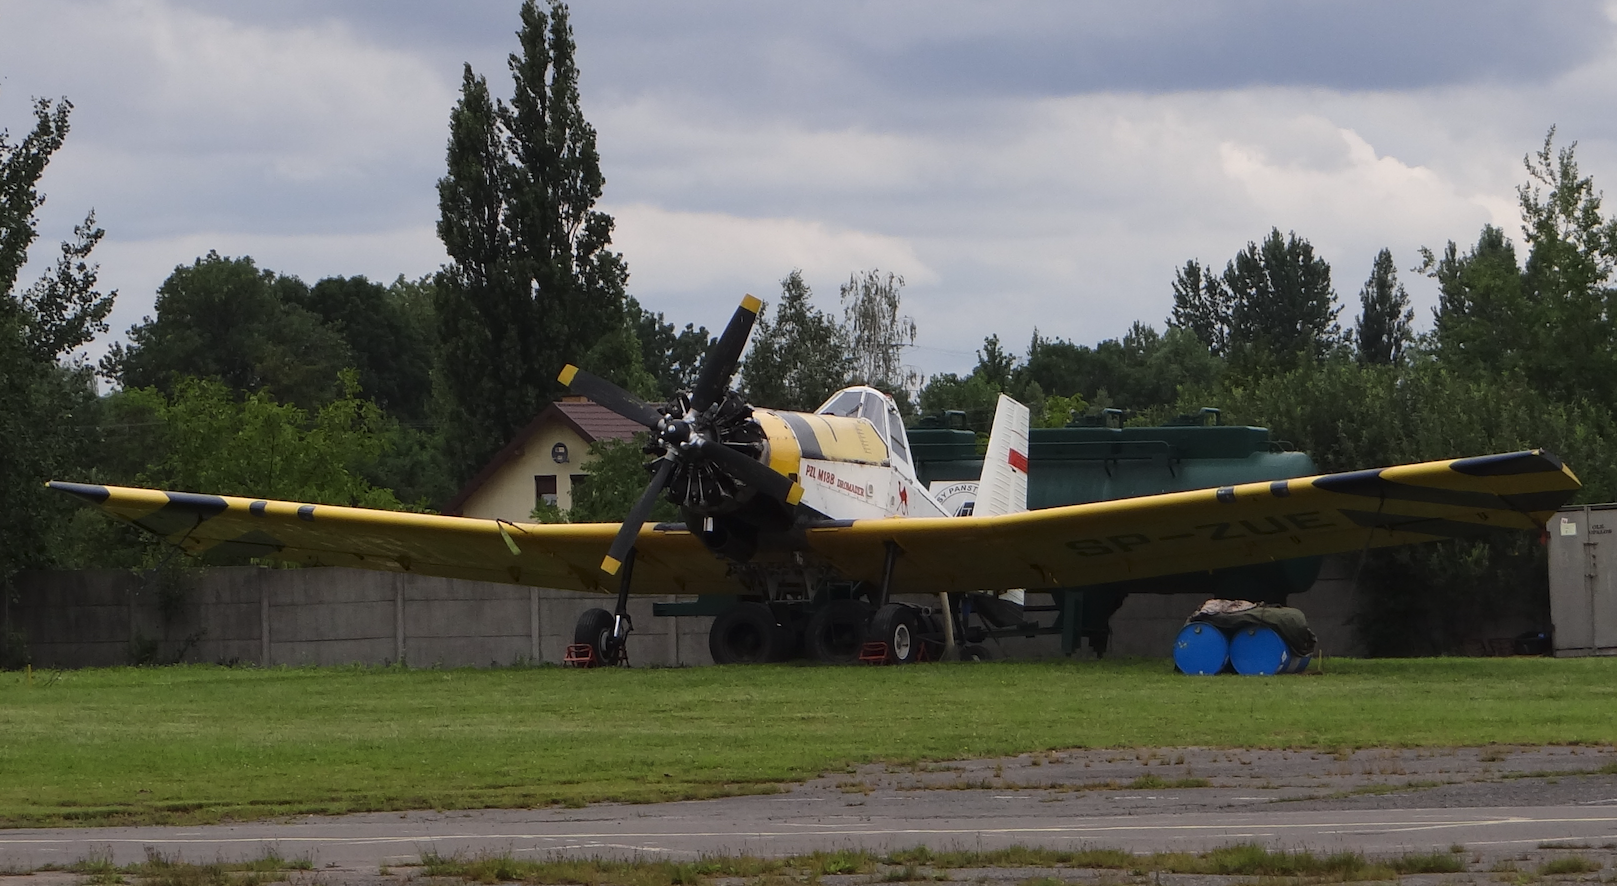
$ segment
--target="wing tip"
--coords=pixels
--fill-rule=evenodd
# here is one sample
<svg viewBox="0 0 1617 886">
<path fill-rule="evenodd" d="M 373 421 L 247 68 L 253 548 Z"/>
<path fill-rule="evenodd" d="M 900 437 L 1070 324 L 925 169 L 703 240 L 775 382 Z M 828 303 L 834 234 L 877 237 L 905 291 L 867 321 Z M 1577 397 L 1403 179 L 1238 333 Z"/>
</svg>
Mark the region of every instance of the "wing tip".
<svg viewBox="0 0 1617 886">
<path fill-rule="evenodd" d="M 105 486 L 97 484 L 85 484 L 51 480 L 44 484 L 46 488 L 74 496 L 98 504 L 105 503 L 110 497 L 110 490 Z"/>
<path fill-rule="evenodd" d="M 610 575 L 616 575 L 621 567 L 621 561 L 608 555 L 604 557 L 601 566 L 602 571 Z"/>
<path fill-rule="evenodd" d="M 762 300 L 750 294 L 746 294 L 742 300 L 741 307 L 748 312 L 755 314 L 759 313 L 762 307 Z"/>
<path fill-rule="evenodd" d="M 559 374 L 558 379 L 563 385 L 570 386 L 579 371 L 577 366 L 569 363 L 565 365 Z"/>
</svg>

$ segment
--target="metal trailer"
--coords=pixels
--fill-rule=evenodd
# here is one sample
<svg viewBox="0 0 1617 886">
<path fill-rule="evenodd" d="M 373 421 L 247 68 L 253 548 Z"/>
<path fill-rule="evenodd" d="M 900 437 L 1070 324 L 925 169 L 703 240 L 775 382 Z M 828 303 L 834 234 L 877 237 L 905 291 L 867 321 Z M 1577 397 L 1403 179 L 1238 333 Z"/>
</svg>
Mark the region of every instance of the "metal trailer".
<svg viewBox="0 0 1617 886">
<path fill-rule="evenodd" d="M 1548 527 L 1549 581 L 1553 652 L 1556 657 L 1577 657 L 1593 655 L 1617 655 L 1617 540 L 1612 537 L 1617 527 L 1617 502 L 1561 508 Z"/>
<path fill-rule="evenodd" d="M 1069 427 L 1030 430 L 1028 508 L 1033 509 L 1254 482 L 1296 478 L 1317 473 L 1311 458 L 1271 439 L 1267 428 L 1216 425 L 1216 410 L 1204 410 L 1202 415 L 1181 417 L 1178 424 L 1159 427 Z M 957 637 L 964 644 L 981 644 L 985 639 L 1060 634 L 1063 653 L 1071 655 L 1086 640 L 1097 653 L 1104 653 L 1110 635 L 1109 620 L 1129 593 L 1196 593 L 1283 604 L 1289 594 L 1307 590 L 1318 576 L 1321 558 L 1305 558 L 1243 567 L 1080 588 L 1034 591 L 1049 596 L 1050 604 L 1024 607 L 1031 620 L 1019 626 L 998 628 L 979 616 L 974 621 L 972 600 L 959 599 L 959 611 L 940 615 L 957 621 Z M 930 486 L 934 481 L 977 481 L 984 463 L 974 431 L 930 425 L 908 430 L 908 439 L 920 481 Z M 654 616 L 718 616 L 737 605 L 739 598 L 732 595 L 703 595 L 697 601 L 653 604 Z M 783 616 L 800 622 L 838 597 L 818 593 Z M 1055 613 L 1048 624 L 1038 613 Z"/>
</svg>

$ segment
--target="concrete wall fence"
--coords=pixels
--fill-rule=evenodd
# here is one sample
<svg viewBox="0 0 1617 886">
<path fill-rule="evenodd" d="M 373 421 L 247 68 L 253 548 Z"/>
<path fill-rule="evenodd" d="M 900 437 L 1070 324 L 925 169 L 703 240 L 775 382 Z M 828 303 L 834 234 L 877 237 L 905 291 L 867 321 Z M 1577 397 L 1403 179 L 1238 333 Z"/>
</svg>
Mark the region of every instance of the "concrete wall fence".
<svg viewBox="0 0 1617 886">
<path fill-rule="evenodd" d="M 562 661 L 579 613 L 594 606 L 611 608 L 610 597 L 548 589 L 341 568 L 282 569 L 241 567 L 184 570 L 180 590 L 156 591 L 150 579 L 122 570 L 42 571 L 20 575 L 16 599 L 4 604 L 3 629 L 24 643 L 33 667 L 62 668 L 180 662 L 238 663 L 260 665 L 406 664 L 417 667 L 479 667 Z M 652 598 L 634 598 L 630 605 L 636 631 L 629 650 L 634 665 L 707 665 L 707 619 L 651 617 Z"/>
<path fill-rule="evenodd" d="M 272 665 L 406 664 L 413 667 L 481 667 L 562 661 L 579 615 L 590 607 L 611 608 L 611 597 L 558 590 L 340 568 L 285 569 L 240 567 L 181 570 L 169 583 L 124 570 L 42 571 L 20 575 L 15 599 L 1 602 L 0 630 L 25 644 L 29 663 L 43 669 L 179 662 Z M 635 631 L 629 647 L 634 666 L 695 666 L 708 664 L 708 617 L 653 618 L 651 604 L 691 598 L 637 597 L 630 602 Z M 1131 595 L 1112 619 L 1112 654 L 1168 657 L 1177 631 L 1206 595 L 1137 595 Z M 1328 655 L 1357 655 L 1350 624 L 1353 596 L 1349 564 L 1332 558 L 1314 589 L 1293 597 L 1291 604 L 1305 610 Z M 1060 655 L 1058 636 L 1000 640 L 997 653 L 1014 659 Z"/>
</svg>

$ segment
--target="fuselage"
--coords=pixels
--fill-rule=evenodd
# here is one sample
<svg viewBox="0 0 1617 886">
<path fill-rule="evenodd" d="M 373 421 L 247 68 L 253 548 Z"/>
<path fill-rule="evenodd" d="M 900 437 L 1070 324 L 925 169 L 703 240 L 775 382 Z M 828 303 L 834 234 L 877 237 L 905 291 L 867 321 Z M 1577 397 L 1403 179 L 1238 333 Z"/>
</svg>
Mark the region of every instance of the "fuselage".
<svg viewBox="0 0 1617 886">
<path fill-rule="evenodd" d="M 832 519 L 868 519 L 892 516 L 931 517 L 948 516 L 917 479 L 901 417 L 891 397 L 872 387 L 860 386 L 840 390 L 813 413 L 753 409 L 753 415 L 767 438 L 763 460 L 772 469 L 795 480 L 804 489 L 801 503 Z"/>
</svg>

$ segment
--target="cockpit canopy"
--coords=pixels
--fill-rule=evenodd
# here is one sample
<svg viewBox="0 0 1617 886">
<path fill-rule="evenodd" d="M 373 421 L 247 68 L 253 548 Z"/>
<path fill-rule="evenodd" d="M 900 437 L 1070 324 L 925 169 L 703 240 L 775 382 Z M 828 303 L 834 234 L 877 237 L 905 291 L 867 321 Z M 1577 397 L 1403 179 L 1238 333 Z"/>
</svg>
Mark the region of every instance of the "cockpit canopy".
<svg viewBox="0 0 1617 886">
<path fill-rule="evenodd" d="M 913 472 L 907 442 L 907 437 L 899 411 L 891 397 L 877 389 L 865 385 L 843 389 L 834 394 L 816 410 L 817 414 L 833 415 L 866 419 L 872 424 L 887 446 L 894 460 L 909 472 Z"/>
</svg>

